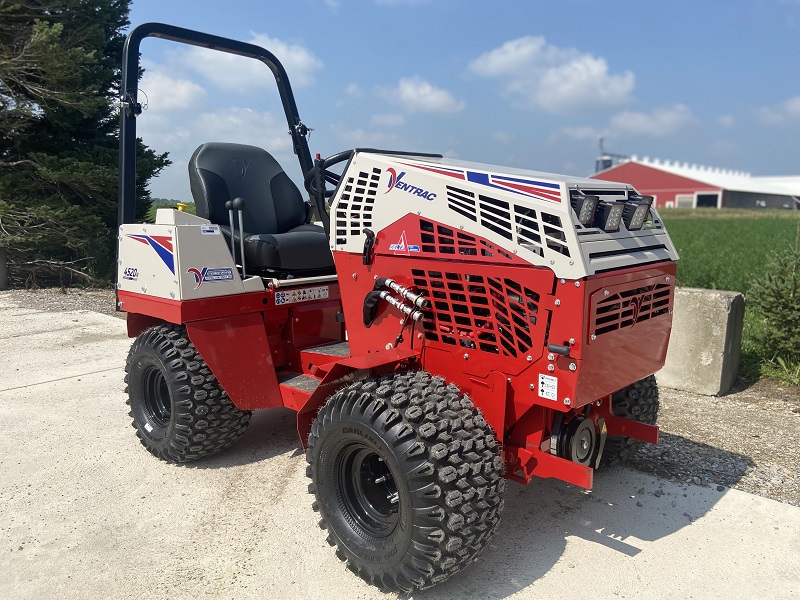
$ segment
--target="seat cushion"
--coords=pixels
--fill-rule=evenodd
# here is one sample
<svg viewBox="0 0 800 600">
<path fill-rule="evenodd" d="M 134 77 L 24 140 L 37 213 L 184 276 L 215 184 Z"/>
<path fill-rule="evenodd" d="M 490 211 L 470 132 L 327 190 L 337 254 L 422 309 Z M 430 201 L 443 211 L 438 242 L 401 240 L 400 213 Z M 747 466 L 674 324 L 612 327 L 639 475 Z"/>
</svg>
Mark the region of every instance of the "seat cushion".
<svg viewBox="0 0 800 600">
<path fill-rule="evenodd" d="M 248 269 L 271 269 L 285 271 L 312 271 L 333 269 L 334 264 L 327 237 L 323 228 L 312 224 L 303 224 L 284 233 L 274 234 L 258 234 L 246 235 L 244 239 L 246 263 Z"/>
</svg>

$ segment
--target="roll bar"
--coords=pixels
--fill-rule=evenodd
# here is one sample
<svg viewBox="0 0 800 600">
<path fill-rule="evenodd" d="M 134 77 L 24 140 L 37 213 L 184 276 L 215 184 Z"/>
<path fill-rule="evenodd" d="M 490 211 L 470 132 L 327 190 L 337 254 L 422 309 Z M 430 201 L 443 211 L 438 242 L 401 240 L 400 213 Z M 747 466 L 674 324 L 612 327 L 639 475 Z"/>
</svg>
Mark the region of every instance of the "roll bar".
<svg viewBox="0 0 800 600">
<path fill-rule="evenodd" d="M 132 30 L 124 43 L 120 100 L 122 104 L 120 134 L 120 165 L 118 199 L 118 219 L 120 225 L 135 222 L 136 184 L 136 118 L 141 112 L 141 106 L 138 101 L 139 58 L 141 41 L 150 36 L 189 45 L 198 46 L 258 60 L 267 65 L 274 75 L 293 142 L 294 151 L 298 158 L 303 175 L 307 174 L 314 166 L 306 138 L 309 130 L 301 121 L 288 77 L 284 68 L 275 56 L 265 49 L 255 45 L 161 23 L 145 23 Z"/>
</svg>

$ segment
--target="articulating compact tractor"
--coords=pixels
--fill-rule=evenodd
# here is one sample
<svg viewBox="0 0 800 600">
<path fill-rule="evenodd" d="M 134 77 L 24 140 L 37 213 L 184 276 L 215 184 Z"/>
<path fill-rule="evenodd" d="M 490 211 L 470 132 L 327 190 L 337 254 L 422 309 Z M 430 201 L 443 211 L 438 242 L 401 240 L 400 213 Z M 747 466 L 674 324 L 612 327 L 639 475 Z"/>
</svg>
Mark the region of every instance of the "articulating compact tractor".
<svg viewBox="0 0 800 600">
<path fill-rule="evenodd" d="M 152 22 L 136 28 L 127 39 L 123 63 L 118 298 L 133 342 L 125 369 L 132 423 L 141 442 L 153 455 L 176 464 L 202 458 L 230 447 L 245 433 L 252 410 L 285 406 L 295 411 L 315 510 L 337 554 L 358 576 L 384 589 L 406 592 L 437 584 L 462 568 L 486 546 L 499 522 L 506 479 L 527 484 L 534 476 L 555 478 L 590 489 L 594 470 L 624 453 L 633 439 L 656 443 L 657 390 L 652 374 L 664 364 L 671 326 L 677 254 L 651 200 L 626 185 L 446 159 L 435 154 L 355 149 L 313 161 L 285 70 L 275 57 L 261 47 Z M 189 159 L 189 181 L 198 215 L 160 208 L 153 224 L 135 224 L 135 151 L 140 42 L 149 35 L 261 60 L 274 74 L 310 202 L 271 155 L 258 147 L 220 142 L 203 143 Z"/>
</svg>

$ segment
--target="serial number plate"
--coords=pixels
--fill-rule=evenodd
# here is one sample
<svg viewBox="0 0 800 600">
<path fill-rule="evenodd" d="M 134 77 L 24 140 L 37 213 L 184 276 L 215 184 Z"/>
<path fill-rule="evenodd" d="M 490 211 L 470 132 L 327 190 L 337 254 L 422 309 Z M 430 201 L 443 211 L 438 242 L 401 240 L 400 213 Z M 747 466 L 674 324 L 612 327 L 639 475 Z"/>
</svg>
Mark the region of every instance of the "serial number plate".
<svg viewBox="0 0 800 600">
<path fill-rule="evenodd" d="M 319 287 L 296 289 L 284 291 L 277 291 L 275 295 L 275 304 L 279 305 L 325 299 L 329 297 L 329 290 L 328 286 Z"/>
</svg>

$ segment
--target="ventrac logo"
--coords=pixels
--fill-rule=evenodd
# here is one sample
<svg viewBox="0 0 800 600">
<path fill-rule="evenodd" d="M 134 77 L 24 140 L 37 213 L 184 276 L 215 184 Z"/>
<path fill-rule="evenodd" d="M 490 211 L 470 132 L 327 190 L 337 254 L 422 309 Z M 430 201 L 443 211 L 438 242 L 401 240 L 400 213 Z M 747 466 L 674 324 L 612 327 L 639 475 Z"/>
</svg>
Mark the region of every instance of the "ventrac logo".
<svg viewBox="0 0 800 600">
<path fill-rule="evenodd" d="M 203 267 L 202 269 L 192 268 L 187 269 L 187 274 L 193 274 L 196 284 L 194 289 L 198 289 L 203 283 L 212 282 L 216 282 L 233 281 L 233 268 L 215 268 Z"/>
<path fill-rule="evenodd" d="M 639 297 L 630 300 L 629 305 L 633 311 L 632 319 L 634 325 L 638 320 L 639 314 L 641 309 L 643 297 Z"/>
<path fill-rule="evenodd" d="M 403 177 L 407 174 L 404 170 L 398 175 L 394 168 L 388 168 L 387 171 L 389 174 L 389 180 L 388 187 L 385 193 L 388 193 L 394 189 L 398 189 L 430 201 L 436 199 L 436 193 L 431 192 L 402 181 Z"/>
<path fill-rule="evenodd" d="M 634 326 L 638 321 L 643 304 L 650 303 L 652 298 L 651 294 L 655 286 L 651 286 L 647 288 L 650 293 L 638 296 L 630 299 L 627 303 L 622 306 L 630 309 L 632 313 L 632 321 L 631 326 Z"/>
</svg>

